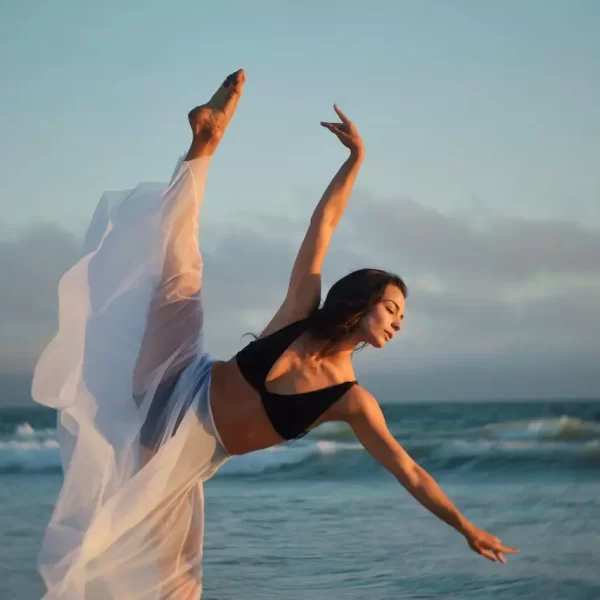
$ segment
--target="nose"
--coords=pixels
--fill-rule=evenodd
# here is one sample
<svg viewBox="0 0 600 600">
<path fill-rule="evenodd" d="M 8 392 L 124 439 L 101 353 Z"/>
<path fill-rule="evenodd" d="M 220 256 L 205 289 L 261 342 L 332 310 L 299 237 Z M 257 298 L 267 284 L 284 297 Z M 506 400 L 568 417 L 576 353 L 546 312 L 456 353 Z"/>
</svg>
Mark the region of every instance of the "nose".
<svg viewBox="0 0 600 600">
<path fill-rule="evenodd" d="M 396 331 L 400 331 L 402 328 L 402 323 L 401 319 L 397 319 L 392 325 L 393 329 Z"/>
</svg>

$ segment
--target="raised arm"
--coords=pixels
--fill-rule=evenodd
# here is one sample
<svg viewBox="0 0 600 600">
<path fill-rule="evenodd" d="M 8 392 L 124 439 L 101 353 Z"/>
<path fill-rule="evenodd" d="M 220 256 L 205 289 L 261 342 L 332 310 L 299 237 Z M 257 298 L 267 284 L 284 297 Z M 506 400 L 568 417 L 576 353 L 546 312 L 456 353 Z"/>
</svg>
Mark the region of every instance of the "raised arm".
<svg viewBox="0 0 600 600">
<path fill-rule="evenodd" d="M 432 513 L 462 534 L 471 548 L 477 553 L 493 561 L 506 562 L 503 553 L 515 553 L 517 549 L 504 546 L 498 538 L 474 526 L 453 504 L 430 475 L 416 463 L 395 439 L 389 431 L 382 411 L 374 397 L 361 387 L 355 386 L 353 396 L 348 399 L 347 419 L 364 448 L 404 486 L 410 494 Z"/>
<path fill-rule="evenodd" d="M 334 106 L 336 112 L 341 119 L 339 123 L 322 122 L 321 125 L 336 135 L 343 145 L 349 149 L 350 155 L 337 172 L 328 186 L 314 211 L 307 231 L 301 245 L 293 267 L 285 300 L 278 311 L 261 335 L 267 335 L 292 322 L 306 317 L 320 301 L 321 285 L 321 268 L 334 231 L 343 214 L 364 157 L 364 149 L 361 138 L 355 126 L 338 107 Z"/>
</svg>

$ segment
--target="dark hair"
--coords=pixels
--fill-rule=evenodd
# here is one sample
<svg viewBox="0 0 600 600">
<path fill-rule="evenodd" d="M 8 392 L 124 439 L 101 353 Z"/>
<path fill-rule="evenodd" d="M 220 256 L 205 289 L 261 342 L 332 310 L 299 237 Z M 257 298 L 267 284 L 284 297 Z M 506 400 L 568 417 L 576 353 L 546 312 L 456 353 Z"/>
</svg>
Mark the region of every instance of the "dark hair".
<svg viewBox="0 0 600 600">
<path fill-rule="evenodd" d="M 354 271 L 340 279 L 331 287 L 323 304 L 320 308 L 316 308 L 309 318 L 308 333 L 317 340 L 326 340 L 327 343 L 320 353 L 324 354 L 335 345 L 350 337 L 356 330 L 361 320 L 370 309 L 381 301 L 386 287 L 391 284 L 399 288 L 405 298 L 408 294 L 407 286 L 398 275 L 383 270 L 367 268 Z"/>
</svg>

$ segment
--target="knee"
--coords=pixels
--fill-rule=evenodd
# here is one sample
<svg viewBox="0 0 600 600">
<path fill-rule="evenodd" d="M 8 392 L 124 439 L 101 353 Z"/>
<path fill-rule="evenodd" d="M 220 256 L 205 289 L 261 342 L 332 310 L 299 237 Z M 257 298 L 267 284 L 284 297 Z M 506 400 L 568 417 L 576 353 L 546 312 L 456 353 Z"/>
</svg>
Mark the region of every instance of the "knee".
<svg viewBox="0 0 600 600">
<path fill-rule="evenodd" d="M 191 268 L 180 272 L 164 280 L 160 285 L 154 296 L 154 302 L 163 305 L 196 297 L 200 292 L 202 280 L 202 270 L 200 265 L 200 268 Z"/>
</svg>

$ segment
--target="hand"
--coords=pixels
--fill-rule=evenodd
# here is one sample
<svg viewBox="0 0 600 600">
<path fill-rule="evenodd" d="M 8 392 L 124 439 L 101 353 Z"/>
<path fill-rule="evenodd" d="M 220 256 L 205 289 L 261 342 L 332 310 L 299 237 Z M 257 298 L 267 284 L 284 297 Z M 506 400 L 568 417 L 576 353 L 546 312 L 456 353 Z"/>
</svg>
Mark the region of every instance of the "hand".
<svg viewBox="0 0 600 600">
<path fill-rule="evenodd" d="M 472 550 L 490 560 L 495 562 L 497 560 L 504 564 L 507 562 L 502 553 L 517 553 L 518 549 L 509 547 L 503 545 L 500 539 L 489 533 L 476 527 L 472 527 L 464 534 L 467 541 Z"/>
<path fill-rule="evenodd" d="M 337 105 L 334 105 L 334 109 L 341 120 L 341 123 L 321 122 L 322 126 L 328 129 L 335 134 L 342 143 L 345 146 L 354 154 L 361 155 L 364 151 L 362 140 L 356 127 L 340 109 Z"/>
</svg>

